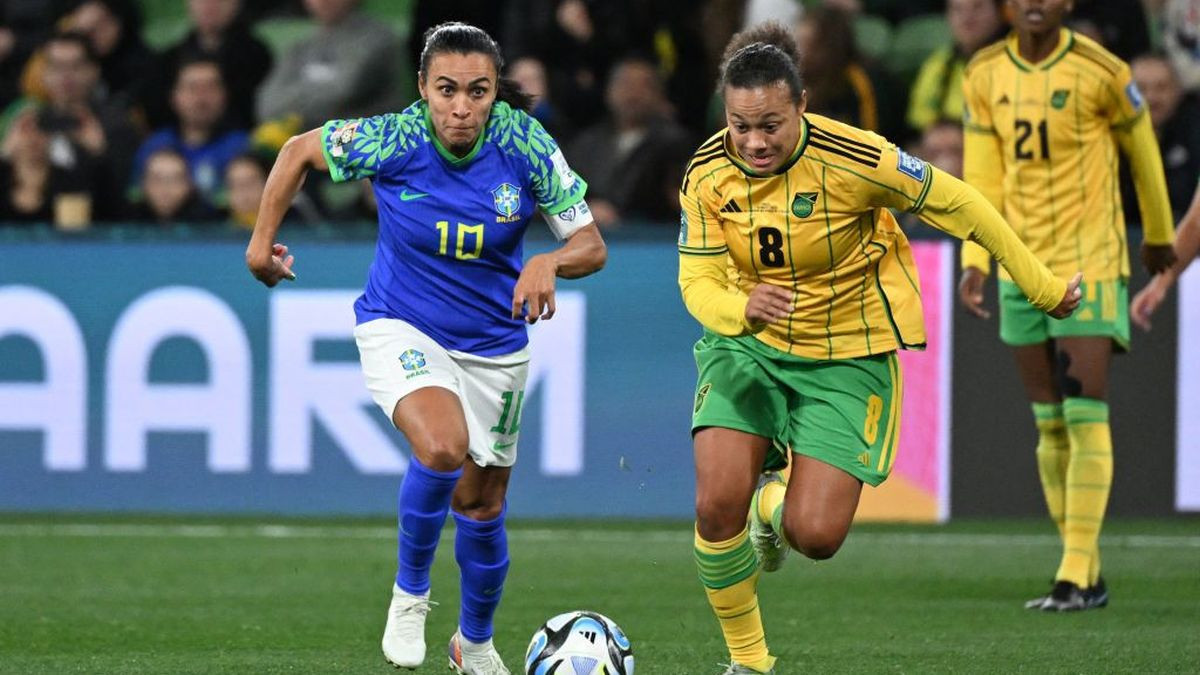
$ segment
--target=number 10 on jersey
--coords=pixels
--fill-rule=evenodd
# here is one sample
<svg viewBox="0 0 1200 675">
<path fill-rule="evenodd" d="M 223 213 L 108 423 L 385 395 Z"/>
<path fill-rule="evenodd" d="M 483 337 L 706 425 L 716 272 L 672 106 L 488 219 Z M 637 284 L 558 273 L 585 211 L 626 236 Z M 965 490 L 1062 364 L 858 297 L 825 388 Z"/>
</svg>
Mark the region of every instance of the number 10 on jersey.
<svg viewBox="0 0 1200 675">
<path fill-rule="evenodd" d="M 483 247 L 484 227 L 482 223 L 474 225 L 468 225 L 461 223 L 456 223 L 456 228 L 454 258 L 461 260 L 479 259 Z M 443 255 L 449 255 L 448 250 L 450 231 L 450 222 L 443 220 L 436 223 L 440 237 L 438 254 Z M 467 235 L 473 236 L 473 250 L 466 250 L 464 246 Z"/>
</svg>

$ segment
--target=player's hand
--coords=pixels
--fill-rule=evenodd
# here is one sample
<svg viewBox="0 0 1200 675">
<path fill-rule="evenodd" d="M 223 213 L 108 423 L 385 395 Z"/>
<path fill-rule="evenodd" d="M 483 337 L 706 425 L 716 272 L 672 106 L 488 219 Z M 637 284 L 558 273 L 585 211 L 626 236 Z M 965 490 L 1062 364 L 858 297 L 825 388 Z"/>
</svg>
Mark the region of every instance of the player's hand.
<svg viewBox="0 0 1200 675">
<path fill-rule="evenodd" d="M 1150 331 L 1151 327 L 1150 317 L 1155 312 L 1165 299 L 1171 284 L 1165 276 L 1160 274 L 1155 276 L 1134 298 L 1130 305 L 1130 318 L 1141 330 Z"/>
<path fill-rule="evenodd" d="M 793 312 L 795 303 L 795 292 L 790 289 L 760 282 L 750 293 L 744 316 L 749 324 L 765 324 L 785 319 Z"/>
<path fill-rule="evenodd" d="M 1082 293 L 1079 287 L 1082 280 L 1082 273 L 1077 273 L 1068 284 L 1066 291 L 1060 303 L 1052 310 L 1047 313 L 1055 319 L 1063 319 L 1069 317 L 1080 304 Z"/>
<path fill-rule="evenodd" d="M 554 296 L 557 270 L 557 264 L 552 256 L 547 254 L 532 256 L 526 263 L 516 283 L 512 304 L 512 319 L 523 319 L 531 325 L 539 319 L 551 319 L 556 311 Z"/>
<path fill-rule="evenodd" d="M 265 255 L 260 251 L 248 249 L 246 255 L 247 266 L 254 277 L 268 287 L 273 287 L 282 280 L 294 281 L 297 277 L 291 269 L 295 256 L 289 255 L 287 246 L 277 243 L 272 245 L 271 253 Z"/>
<path fill-rule="evenodd" d="M 1151 275 L 1156 275 L 1166 271 L 1176 262 L 1176 256 L 1172 245 L 1151 245 L 1143 242 L 1141 246 L 1140 255 L 1143 266 Z"/>
<path fill-rule="evenodd" d="M 991 313 L 983 307 L 984 297 L 984 286 L 987 275 L 977 268 L 968 266 L 963 272 L 958 288 L 960 302 L 968 312 L 981 319 L 990 319 Z"/>
</svg>

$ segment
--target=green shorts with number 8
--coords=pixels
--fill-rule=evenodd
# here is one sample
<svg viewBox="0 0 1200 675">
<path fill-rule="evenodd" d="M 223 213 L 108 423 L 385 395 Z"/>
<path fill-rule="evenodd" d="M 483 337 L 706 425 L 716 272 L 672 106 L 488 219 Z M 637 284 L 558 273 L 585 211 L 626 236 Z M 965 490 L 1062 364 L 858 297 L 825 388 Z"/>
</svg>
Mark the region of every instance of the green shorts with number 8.
<svg viewBox="0 0 1200 675">
<path fill-rule="evenodd" d="M 1082 294 L 1080 305 L 1070 317 L 1060 320 L 1054 319 L 1030 303 L 1016 284 L 1007 280 L 999 281 L 1000 337 L 1004 343 L 1011 346 L 1038 344 L 1053 339 L 1067 337 L 1109 337 L 1120 351 L 1128 351 L 1130 344 L 1130 323 L 1128 309 L 1127 281 L 1122 278 L 1104 281 L 1084 282 L 1080 287 Z"/>
<path fill-rule="evenodd" d="M 874 487 L 885 480 L 894 464 L 898 439 L 902 384 L 899 362 L 894 353 L 839 360 L 815 360 L 786 354 L 750 336 L 731 338 L 706 332 L 693 349 L 699 373 L 692 422 L 692 431 L 711 426 L 738 430 L 772 439 L 776 450 L 769 453 L 763 470 L 779 469 L 787 463 L 783 449 L 814 458 L 841 469 Z"/>
</svg>

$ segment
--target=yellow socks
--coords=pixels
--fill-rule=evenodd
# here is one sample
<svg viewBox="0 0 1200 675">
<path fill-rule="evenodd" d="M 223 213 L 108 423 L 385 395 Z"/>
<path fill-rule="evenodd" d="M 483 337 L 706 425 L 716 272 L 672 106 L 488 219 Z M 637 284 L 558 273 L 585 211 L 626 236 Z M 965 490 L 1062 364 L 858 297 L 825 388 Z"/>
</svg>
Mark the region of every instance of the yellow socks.
<svg viewBox="0 0 1200 675">
<path fill-rule="evenodd" d="M 1064 552 L 1055 580 L 1069 581 L 1085 589 L 1094 583 L 1099 574 L 1098 539 L 1105 512 L 1112 481 L 1113 469 L 1111 434 L 1108 422 L 1108 405 L 1103 401 L 1081 398 L 1067 398 L 1063 404 L 1063 414 L 1070 443 L 1070 457 L 1066 474 L 1064 537 Z"/>
<path fill-rule="evenodd" d="M 757 598 L 758 564 L 748 537 L 747 530 L 743 529 L 738 535 L 724 542 L 707 542 L 696 531 L 694 543 L 694 552 L 700 579 L 705 588 L 709 602 L 720 623 L 732 661 L 765 673 L 773 667 L 775 660 L 768 652 Z"/>
<path fill-rule="evenodd" d="M 773 481 L 765 484 L 759 492 L 756 504 L 757 516 L 761 522 L 770 523 L 775 532 L 782 536 L 782 507 L 786 494 L 787 484 Z"/>
<path fill-rule="evenodd" d="M 1057 528 L 1061 537 L 1065 537 L 1064 523 L 1066 496 L 1065 482 L 1070 455 L 1070 444 L 1061 404 L 1033 403 L 1032 407 L 1039 436 L 1036 452 L 1038 470 L 1043 492 L 1050 516 Z"/>
</svg>

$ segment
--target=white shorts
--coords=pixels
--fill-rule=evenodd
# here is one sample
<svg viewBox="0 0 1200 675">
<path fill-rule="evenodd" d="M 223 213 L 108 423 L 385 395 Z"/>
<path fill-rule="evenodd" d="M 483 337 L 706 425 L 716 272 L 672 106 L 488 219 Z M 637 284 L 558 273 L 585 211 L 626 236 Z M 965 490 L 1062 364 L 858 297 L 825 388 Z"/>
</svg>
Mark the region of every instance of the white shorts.
<svg viewBox="0 0 1200 675">
<path fill-rule="evenodd" d="M 394 319 L 377 319 L 356 326 L 354 332 L 366 384 L 374 399 L 391 421 L 397 402 L 418 389 L 434 386 L 450 390 L 459 397 L 465 414 L 469 437 L 469 455 L 478 466 L 510 467 L 515 463 L 520 419 L 528 371 L 529 353 L 528 347 L 513 353 L 496 357 L 485 357 L 445 349 L 410 323 Z"/>
</svg>

